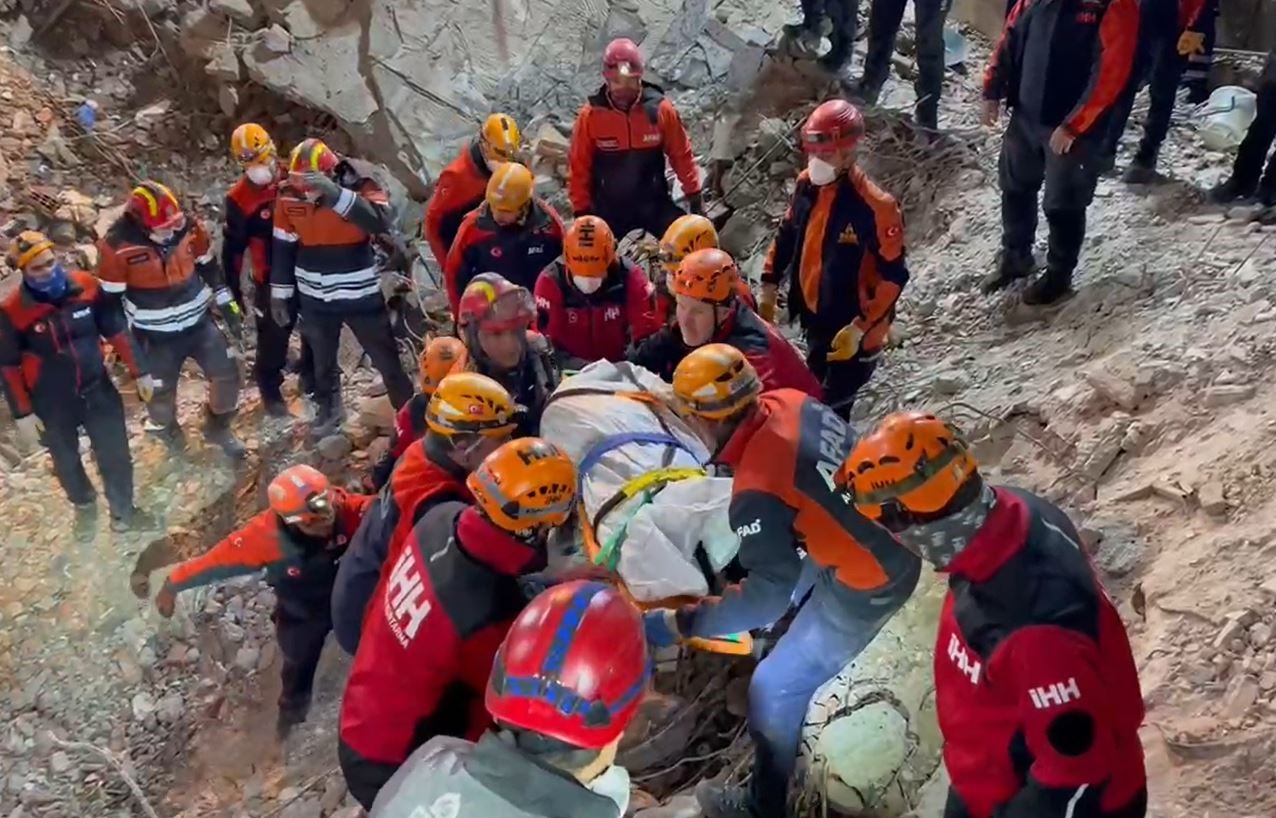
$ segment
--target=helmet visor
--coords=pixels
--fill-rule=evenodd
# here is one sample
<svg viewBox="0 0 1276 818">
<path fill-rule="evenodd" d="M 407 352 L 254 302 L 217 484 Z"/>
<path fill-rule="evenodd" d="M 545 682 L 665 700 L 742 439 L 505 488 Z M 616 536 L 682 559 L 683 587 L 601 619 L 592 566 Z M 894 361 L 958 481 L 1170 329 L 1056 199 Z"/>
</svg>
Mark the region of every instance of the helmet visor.
<svg viewBox="0 0 1276 818">
<path fill-rule="evenodd" d="M 525 288 L 517 287 L 499 295 L 489 306 L 478 322 L 478 327 L 481 331 L 492 332 L 502 332 L 528 327 L 535 318 L 535 306 L 531 293 Z"/>
</svg>

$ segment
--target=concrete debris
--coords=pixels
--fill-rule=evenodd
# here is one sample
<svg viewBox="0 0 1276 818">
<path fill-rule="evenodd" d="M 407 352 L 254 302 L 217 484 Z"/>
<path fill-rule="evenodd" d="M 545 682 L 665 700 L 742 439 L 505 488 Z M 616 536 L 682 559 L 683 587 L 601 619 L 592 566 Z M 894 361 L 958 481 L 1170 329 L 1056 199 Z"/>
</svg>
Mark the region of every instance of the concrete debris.
<svg viewBox="0 0 1276 818">
<path fill-rule="evenodd" d="M 254 29 L 264 20 L 265 14 L 248 0 L 211 0 L 208 7 L 213 11 L 232 20 L 245 28 Z"/>
<path fill-rule="evenodd" d="M 321 801 L 317 798 L 304 798 L 288 804 L 279 814 L 280 818 L 322 818 Z"/>
<path fill-rule="evenodd" d="M 149 129 L 165 120 L 172 107 L 173 103 L 171 99 L 165 99 L 140 109 L 134 116 L 134 124 L 141 128 Z"/>
<path fill-rule="evenodd" d="M 234 662 L 235 666 L 245 671 L 251 672 L 257 670 L 260 655 L 260 651 L 256 646 L 246 645 L 238 649 L 235 655 Z"/>
<path fill-rule="evenodd" d="M 292 49 L 292 37 L 289 31 L 279 24 L 274 24 L 260 32 L 259 42 L 268 55 L 280 55 L 291 53 Z M 265 59 L 273 59 L 269 56 Z"/>
<path fill-rule="evenodd" d="M 1259 622 L 1250 626 L 1248 630 L 1248 638 L 1249 644 L 1256 648 L 1260 649 L 1266 647 L 1271 640 L 1273 633 L 1273 628 L 1271 624 L 1264 622 Z"/>
<path fill-rule="evenodd" d="M 1216 480 L 1211 480 L 1197 487 L 1196 496 L 1202 510 L 1212 517 L 1225 518 L 1230 510 L 1222 483 Z"/>
<path fill-rule="evenodd" d="M 57 774 L 65 773 L 71 769 L 72 765 L 70 757 L 64 751 L 56 751 L 51 755 L 49 764 L 51 771 Z"/>
<path fill-rule="evenodd" d="M 320 804 L 323 811 L 328 814 L 337 809 L 345 798 L 347 793 L 347 789 L 343 776 L 331 776 L 326 782 Z"/>
<path fill-rule="evenodd" d="M 239 82 L 242 77 L 242 69 L 237 53 L 232 45 L 223 41 L 212 46 L 210 60 L 205 66 L 205 73 L 214 78 L 226 82 Z"/>
<path fill-rule="evenodd" d="M 1122 452 L 1122 445 L 1126 432 L 1132 421 L 1128 416 L 1118 414 L 1110 418 L 1098 429 L 1078 446 L 1077 452 L 1079 469 L 1089 480 L 1099 481 L 1115 462 Z"/>
<path fill-rule="evenodd" d="M 364 399 L 360 404 L 358 420 L 364 427 L 377 430 L 380 434 L 389 435 L 394 431 L 395 411 L 389 400 L 388 396 L 382 395 Z"/>
<path fill-rule="evenodd" d="M 1206 407 L 1219 408 L 1229 406 L 1249 400 L 1255 395 L 1256 389 L 1253 385 L 1218 385 L 1207 388 L 1203 394 L 1203 402 Z"/>
<path fill-rule="evenodd" d="M 702 812 L 699 803 L 694 795 L 676 795 L 660 806 L 641 810 L 634 813 L 634 818 L 700 818 Z"/>
<path fill-rule="evenodd" d="M 1100 367 L 1081 371 L 1082 378 L 1102 396 L 1127 412 L 1135 411 L 1138 407 L 1139 401 L 1139 395 L 1133 382 L 1120 377 L 1108 370 Z"/>
<path fill-rule="evenodd" d="M 142 691 L 135 694 L 131 701 L 131 707 L 135 719 L 141 721 L 153 715 L 156 709 L 156 705 L 154 700 L 149 693 Z"/>
<path fill-rule="evenodd" d="M 353 445 L 350 439 L 343 434 L 335 434 L 322 438 L 315 447 L 321 456 L 332 461 L 340 461 L 353 451 Z"/>
<path fill-rule="evenodd" d="M 955 395 L 968 387 L 972 381 L 964 371 L 954 369 L 942 372 L 932 377 L 929 386 L 932 393 L 941 396 L 950 396 Z"/>
<path fill-rule="evenodd" d="M 1260 692 L 1259 682 L 1251 676 L 1242 675 L 1234 678 L 1228 687 L 1225 697 L 1222 714 L 1227 719 L 1238 719 L 1246 715 L 1257 700 Z"/>
<path fill-rule="evenodd" d="M 1142 561 L 1147 546 L 1134 527 L 1124 523 L 1106 519 L 1094 519 L 1082 526 L 1080 532 L 1085 546 L 1092 555 L 1097 565 L 1107 574 L 1113 577 L 1122 577 L 1134 570 Z"/>
</svg>

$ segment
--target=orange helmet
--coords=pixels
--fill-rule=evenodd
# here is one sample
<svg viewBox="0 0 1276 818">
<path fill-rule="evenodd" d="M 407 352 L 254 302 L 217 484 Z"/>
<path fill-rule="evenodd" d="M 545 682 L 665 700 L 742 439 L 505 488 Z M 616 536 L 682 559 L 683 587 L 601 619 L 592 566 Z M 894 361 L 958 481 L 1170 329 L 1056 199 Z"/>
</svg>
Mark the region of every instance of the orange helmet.
<svg viewBox="0 0 1276 818">
<path fill-rule="evenodd" d="M 604 220 L 596 216 L 587 215 L 576 218 L 564 237 L 563 255 L 568 273 L 572 275 L 587 278 L 604 278 L 616 257 L 616 241 L 611 229 Z"/>
<path fill-rule="evenodd" d="M 467 485 L 475 499 L 475 503 L 494 524 L 511 533 L 526 533 L 537 528 L 562 525 L 570 515 L 576 494 L 577 474 L 573 461 L 556 445 L 536 436 L 510 440 L 488 456 L 467 479 Z"/>
<path fill-rule="evenodd" d="M 43 233 L 36 231 L 23 231 L 10 241 L 6 257 L 9 265 L 19 271 L 23 270 L 35 259 L 43 253 L 54 249 L 54 243 Z"/>
<path fill-rule="evenodd" d="M 312 466 L 301 464 L 284 469 L 269 485 L 268 492 L 269 506 L 285 524 L 309 524 L 331 519 L 334 513 L 329 495 L 330 485 L 328 478 Z"/>
<path fill-rule="evenodd" d="M 463 367 L 466 355 L 465 346 L 460 339 L 449 336 L 439 336 L 431 340 L 422 351 L 419 358 L 420 386 L 421 392 L 428 396 L 433 395 L 440 381 L 454 370 Z"/>
<path fill-rule="evenodd" d="M 680 217 L 670 224 L 659 243 L 659 260 L 668 274 L 675 274 L 681 261 L 689 254 L 697 250 L 719 247 L 719 240 L 717 232 L 711 220 L 701 215 L 689 214 Z"/>
<path fill-rule="evenodd" d="M 161 232 L 180 229 L 185 221 L 185 216 L 178 200 L 170 188 L 158 182 L 148 180 L 141 183 L 131 191 L 126 206 L 126 212 L 148 232 Z"/>
<path fill-rule="evenodd" d="M 460 435 L 475 435 L 498 438 L 510 437 L 515 429 L 515 407 L 508 391 L 496 381 L 486 376 L 471 372 L 460 372 L 442 377 L 427 406 L 425 416 L 427 427 L 433 433 L 448 437 Z"/>
<path fill-rule="evenodd" d="M 277 155 L 276 147 L 266 130 L 257 123 L 250 122 L 239 125 L 232 134 L 230 148 L 232 158 L 242 166 L 257 164 L 268 164 L 274 162 Z"/>
<path fill-rule="evenodd" d="M 323 141 L 316 138 L 307 138 L 297 145 L 292 151 L 289 162 L 289 173 L 298 174 L 317 172 L 328 174 L 332 173 L 340 162 L 340 157 L 327 146 Z"/>
<path fill-rule="evenodd" d="M 692 350 L 676 367 L 673 377 L 673 390 L 675 395 L 691 414 L 713 420 L 728 418 L 755 402 L 762 389 L 761 382 L 753 366 L 739 349 L 723 343 L 711 343 Z"/>
<path fill-rule="evenodd" d="M 681 260 L 677 270 L 669 279 L 669 289 L 671 293 L 714 304 L 726 304 L 734 299 L 739 272 L 736 264 L 728 253 L 715 247 L 694 251 Z"/>
<path fill-rule="evenodd" d="M 846 486 L 857 509 L 872 520 L 882 520 L 885 506 L 894 505 L 898 510 L 924 515 L 937 513 L 945 509 L 971 477 L 977 475 L 977 464 L 965 441 L 951 425 L 931 414 L 916 412 L 897 412 L 888 416 L 856 444 L 837 475 L 837 482 Z"/>
<path fill-rule="evenodd" d="M 491 211 L 505 213 L 521 213 L 530 203 L 533 195 L 534 181 L 532 172 L 522 164 L 509 162 L 499 166 L 492 174 L 487 183 L 485 200 Z"/>
<path fill-rule="evenodd" d="M 508 162 L 515 161 L 522 146 L 520 130 L 514 119 L 505 113 L 494 113 L 487 117 L 480 129 L 480 150 L 485 159 L 491 161 Z"/>
</svg>

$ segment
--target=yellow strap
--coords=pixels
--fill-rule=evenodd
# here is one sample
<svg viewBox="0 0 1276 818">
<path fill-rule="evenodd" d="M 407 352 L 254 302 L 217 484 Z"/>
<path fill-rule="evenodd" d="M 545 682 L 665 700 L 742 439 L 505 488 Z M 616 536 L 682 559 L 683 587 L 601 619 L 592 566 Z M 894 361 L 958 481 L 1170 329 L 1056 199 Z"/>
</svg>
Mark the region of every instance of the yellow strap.
<svg viewBox="0 0 1276 818">
<path fill-rule="evenodd" d="M 622 486 L 619 492 L 627 498 L 633 497 L 659 483 L 667 483 L 706 476 L 705 469 L 696 467 L 668 467 L 648 472 L 632 479 Z"/>
</svg>

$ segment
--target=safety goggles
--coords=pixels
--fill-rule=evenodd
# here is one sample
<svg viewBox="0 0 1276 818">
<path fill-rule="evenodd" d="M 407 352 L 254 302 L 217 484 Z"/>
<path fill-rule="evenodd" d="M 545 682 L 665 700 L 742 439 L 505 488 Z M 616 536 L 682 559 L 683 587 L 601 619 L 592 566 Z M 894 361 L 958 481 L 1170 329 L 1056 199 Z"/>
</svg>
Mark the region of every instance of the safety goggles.
<svg viewBox="0 0 1276 818">
<path fill-rule="evenodd" d="M 293 514 L 281 517 L 282 521 L 287 525 L 306 524 L 330 519 L 335 513 L 327 491 L 309 496 L 304 505 L 304 510 Z"/>
<path fill-rule="evenodd" d="M 480 331 L 495 332 L 502 332 L 529 327 L 536 315 L 534 301 L 530 292 L 524 288 L 520 287 L 503 293 L 490 303 L 485 313 L 478 322 Z"/>
</svg>

